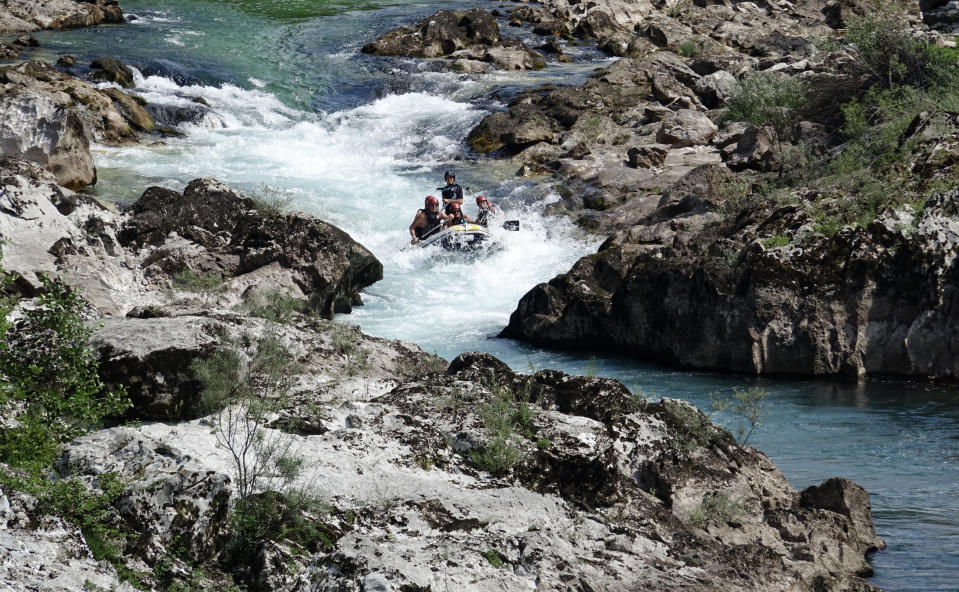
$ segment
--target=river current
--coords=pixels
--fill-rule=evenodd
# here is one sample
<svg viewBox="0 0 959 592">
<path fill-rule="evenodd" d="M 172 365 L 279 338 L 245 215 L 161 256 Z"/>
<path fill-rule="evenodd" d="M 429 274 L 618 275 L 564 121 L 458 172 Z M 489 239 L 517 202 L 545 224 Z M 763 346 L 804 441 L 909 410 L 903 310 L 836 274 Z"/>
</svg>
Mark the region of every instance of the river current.
<svg viewBox="0 0 959 592">
<path fill-rule="evenodd" d="M 102 198 L 130 204 L 151 184 L 181 189 L 192 179 L 210 175 L 246 191 L 279 191 L 293 206 L 336 224 L 373 251 L 384 264 L 384 278 L 364 294 L 365 305 L 339 319 L 358 324 L 366 333 L 411 341 L 448 359 L 464 351 L 487 351 L 521 371 L 548 368 L 613 377 L 652 396 L 681 397 L 708 411 L 711 392 L 729 392 L 735 387 L 760 386 L 769 392 L 764 421 L 748 441 L 770 455 L 797 490 L 837 475 L 852 479 L 869 490 L 876 527 L 889 548 L 872 556 L 873 583 L 888 590 L 959 590 L 959 390 L 924 385 L 872 381 L 858 386 L 822 381 L 753 380 L 741 377 L 681 371 L 602 353 L 562 353 L 495 338 L 522 295 L 531 287 L 567 270 L 578 258 L 595 250 L 602 238 L 585 234 L 567 222 L 540 214 L 557 196 L 513 175 L 518 165 L 472 162 L 463 139 L 474 124 L 520 89 L 547 82 L 576 83 L 610 60 L 588 48 L 570 48 L 575 64 L 550 63 L 546 70 L 534 73 L 497 73 L 476 77 L 436 72 L 427 62 L 360 55 L 360 46 L 398 25 L 411 24 L 440 8 L 497 7 L 502 5 L 471 0 L 455 4 L 427 1 L 231 0 L 124 0 L 122 6 L 132 21 L 125 25 L 37 35 L 48 59 L 68 52 L 83 61 L 108 54 L 138 67 L 137 92 L 153 103 L 182 107 L 199 95 L 211 104 L 212 113 L 180 127 L 188 135 L 153 145 L 94 148 L 100 180 L 92 192 Z M 501 234 L 506 248 L 482 258 L 449 257 L 407 248 L 409 223 L 425 196 L 441 185 L 444 170 L 454 170 L 461 185 L 489 196 L 522 226 L 520 232 Z M 527 29 L 502 27 L 505 34 L 540 43 Z M 714 419 L 735 425 L 735 419 L 719 412 Z M 466 199 L 467 214 L 476 211 Z"/>
</svg>

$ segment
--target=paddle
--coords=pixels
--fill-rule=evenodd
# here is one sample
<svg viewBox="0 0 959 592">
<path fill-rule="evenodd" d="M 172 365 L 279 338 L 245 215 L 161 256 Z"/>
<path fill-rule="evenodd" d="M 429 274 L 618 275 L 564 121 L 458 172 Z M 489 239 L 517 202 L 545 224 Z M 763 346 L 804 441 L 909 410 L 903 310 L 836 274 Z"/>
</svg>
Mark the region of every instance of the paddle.
<svg viewBox="0 0 959 592">
<path fill-rule="evenodd" d="M 433 234 L 439 230 L 442 229 L 443 225 L 439 224 L 432 229 L 421 237 L 416 244 L 408 244 L 403 247 L 400 251 L 405 251 L 412 247 L 423 247 L 422 241 L 426 239 Z"/>
</svg>

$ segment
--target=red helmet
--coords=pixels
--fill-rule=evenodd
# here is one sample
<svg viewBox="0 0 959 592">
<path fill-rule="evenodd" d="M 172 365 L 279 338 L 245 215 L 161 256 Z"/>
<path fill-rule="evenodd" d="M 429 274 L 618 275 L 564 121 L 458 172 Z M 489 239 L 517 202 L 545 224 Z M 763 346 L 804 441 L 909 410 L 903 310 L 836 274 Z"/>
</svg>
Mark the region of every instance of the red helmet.
<svg viewBox="0 0 959 592">
<path fill-rule="evenodd" d="M 476 197 L 476 204 L 478 205 L 482 203 L 487 202 L 487 200 L 486 196 L 481 194 Z"/>
<path fill-rule="evenodd" d="M 439 201 L 437 197 L 430 195 L 425 198 L 425 206 L 428 210 L 431 204 L 436 205 L 438 208 L 439 204 Z"/>
<path fill-rule="evenodd" d="M 460 212 L 461 210 L 460 206 L 457 202 L 454 202 L 450 203 L 450 211 L 453 212 Z"/>
</svg>

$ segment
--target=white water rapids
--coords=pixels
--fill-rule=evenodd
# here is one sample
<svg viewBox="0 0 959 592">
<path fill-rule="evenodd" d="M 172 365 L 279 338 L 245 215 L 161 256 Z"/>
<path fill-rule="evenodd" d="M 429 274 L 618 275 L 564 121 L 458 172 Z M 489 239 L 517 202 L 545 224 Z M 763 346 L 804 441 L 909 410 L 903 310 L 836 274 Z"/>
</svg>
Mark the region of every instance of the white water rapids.
<svg viewBox="0 0 959 592">
<path fill-rule="evenodd" d="M 293 208 L 306 211 L 339 226 L 374 252 L 384 265 L 384 280 L 369 288 L 364 306 L 343 317 L 373 335 L 409 340 L 448 358 L 469 350 L 494 350 L 519 367 L 526 364 L 517 347 L 498 341 L 492 348 L 488 339 L 504 327 L 519 298 L 534 285 L 567 270 L 581 256 L 595 249 L 598 239 L 584 235 L 565 220 L 540 215 L 551 196 L 530 198 L 529 185 L 489 167 L 473 167 L 467 162 L 454 160 L 463 152 L 462 137 L 487 113 L 466 102 L 426 92 L 391 94 L 360 107 L 328 114 L 312 114 L 289 108 L 265 90 L 243 90 L 233 85 L 181 87 L 167 78 L 137 76 L 137 89 L 151 104 L 189 105 L 194 95 L 209 101 L 212 110 L 200 123 L 186 125 L 187 137 L 158 145 L 97 149 L 97 162 L 107 185 L 130 192 L 120 198 L 131 202 L 148 183 L 179 189 L 195 177 L 212 176 L 243 190 L 260 191 L 264 185 L 289 194 Z M 408 248 L 408 226 L 427 194 L 436 194 L 446 168 L 456 171 L 460 184 L 486 194 L 506 212 L 504 218 L 521 220 L 519 233 L 493 228 L 506 247 L 482 257 L 431 249 Z M 459 80 L 454 74 L 422 74 L 447 87 Z M 132 171 L 140 178 L 139 184 L 110 179 Z M 463 208 L 471 216 L 477 209 L 469 196 Z M 467 80 L 461 84 L 462 96 L 475 84 Z"/>
</svg>

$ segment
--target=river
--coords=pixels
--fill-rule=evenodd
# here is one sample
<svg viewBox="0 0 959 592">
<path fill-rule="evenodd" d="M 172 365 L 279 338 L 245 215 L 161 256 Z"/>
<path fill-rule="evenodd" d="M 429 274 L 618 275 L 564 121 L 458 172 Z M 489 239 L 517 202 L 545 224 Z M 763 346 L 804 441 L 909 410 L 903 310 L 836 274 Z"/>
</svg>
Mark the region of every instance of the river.
<svg viewBox="0 0 959 592">
<path fill-rule="evenodd" d="M 384 264 L 384 280 L 369 288 L 365 305 L 340 319 L 360 325 L 366 333 L 411 341 L 446 358 L 471 350 L 492 352 L 518 370 L 550 368 L 613 377 L 652 396 L 679 397 L 709 410 L 709 393 L 756 385 L 769 391 L 764 421 L 748 442 L 768 453 L 797 489 L 837 476 L 849 477 L 869 490 L 878 531 L 889 547 L 871 558 L 876 573 L 871 582 L 888 590 L 959 590 L 959 391 L 926 385 L 871 381 L 858 386 L 819 381 L 754 380 L 708 373 L 685 372 L 601 353 L 562 353 L 495 338 L 522 295 L 532 286 L 568 269 L 581 256 L 594 251 L 603 237 L 587 235 L 563 220 L 541 215 L 555 195 L 513 175 L 518 165 L 472 162 L 463 140 L 471 127 L 519 89 L 546 82 L 577 82 L 609 60 L 589 47 L 569 48 L 574 64 L 551 64 L 537 73 L 498 73 L 476 77 L 434 72 L 426 62 L 371 57 L 358 53 L 363 44 L 398 25 L 411 24 L 440 8 L 497 7 L 477 0 L 452 4 L 418 1 L 123 0 L 125 14 L 136 18 L 126 25 L 37 35 L 45 58 L 67 53 L 82 61 L 108 54 L 138 67 L 137 92 L 153 103 L 184 107 L 197 95 L 209 102 L 213 112 L 180 128 L 188 134 L 152 145 L 94 148 L 100 181 L 92 192 L 104 199 L 130 204 L 150 184 L 180 189 L 195 177 L 212 176 L 248 191 L 280 191 L 293 205 L 338 225 L 373 251 Z M 419 249 L 406 249 L 409 223 L 425 196 L 441 186 L 444 170 L 454 170 L 461 184 L 486 194 L 522 224 L 520 233 L 503 233 L 505 248 L 484 258 L 438 257 Z M 502 28 L 504 33 L 539 43 L 527 29 Z M 717 421 L 735 423 L 729 415 L 715 414 Z"/>
</svg>

